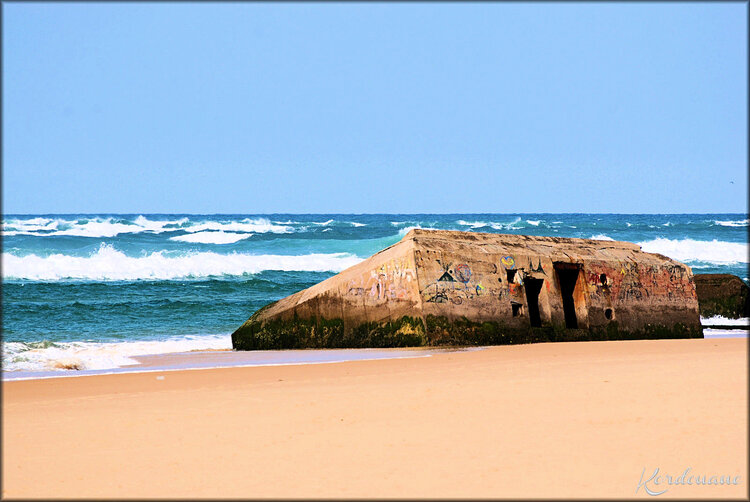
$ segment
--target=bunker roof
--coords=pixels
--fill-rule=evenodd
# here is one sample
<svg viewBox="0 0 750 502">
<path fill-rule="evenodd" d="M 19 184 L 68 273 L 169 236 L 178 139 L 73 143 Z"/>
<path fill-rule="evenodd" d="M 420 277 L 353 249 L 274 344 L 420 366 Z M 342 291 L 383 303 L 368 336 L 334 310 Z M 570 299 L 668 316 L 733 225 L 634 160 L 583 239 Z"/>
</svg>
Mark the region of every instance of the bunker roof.
<svg viewBox="0 0 750 502">
<path fill-rule="evenodd" d="M 460 251 L 462 247 L 470 248 L 471 253 L 506 254 L 532 254 L 545 256 L 555 261 L 599 260 L 612 261 L 634 260 L 646 264 L 661 264 L 672 259 L 659 254 L 643 252 L 638 244 L 620 241 L 508 234 L 497 234 L 425 229 L 411 229 L 400 242 L 412 241 L 417 249 L 431 249 L 445 251 Z"/>
</svg>

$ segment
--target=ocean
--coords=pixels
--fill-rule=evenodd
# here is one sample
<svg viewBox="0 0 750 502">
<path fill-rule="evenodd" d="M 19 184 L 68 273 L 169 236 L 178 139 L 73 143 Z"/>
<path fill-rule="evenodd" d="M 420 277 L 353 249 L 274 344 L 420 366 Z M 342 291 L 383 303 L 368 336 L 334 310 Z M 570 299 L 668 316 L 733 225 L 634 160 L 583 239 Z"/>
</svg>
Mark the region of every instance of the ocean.
<svg viewBox="0 0 750 502">
<path fill-rule="evenodd" d="M 4 376 L 18 372 L 104 370 L 134 364 L 140 355 L 231 349 L 230 333 L 261 307 L 329 277 L 401 239 L 412 228 L 425 228 L 631 241 L 641 245 L 644 251 L 660 253 L 690 265 L 695 273 L 732 273 L 748 282 L 748 214 L 325 214 L 205 215 L 171 214 L 6 214 L 2 223 L 2 323 Z"/>
</svg>

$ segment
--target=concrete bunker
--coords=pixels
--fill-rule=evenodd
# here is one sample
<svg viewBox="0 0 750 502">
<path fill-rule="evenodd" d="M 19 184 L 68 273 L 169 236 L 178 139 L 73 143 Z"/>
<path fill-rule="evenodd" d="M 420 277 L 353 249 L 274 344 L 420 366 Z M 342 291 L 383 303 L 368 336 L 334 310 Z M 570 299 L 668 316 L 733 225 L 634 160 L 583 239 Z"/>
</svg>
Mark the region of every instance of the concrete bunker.
<svg viewBox="0 0 750 502">
<path fill-rule="evenodd" d="M 260 309 L 232 335 L 233 348 L 246 350 L 281 348 L 330 347 L 390 347 L 394 346 L 506 344 L 555 341 L 702 337 L 693 273 L 688 266 L 660 255 L 642 252 L 639 245 L 626 242 L 414 229 L 399 242 L 331 278 Z"/>
</svg>

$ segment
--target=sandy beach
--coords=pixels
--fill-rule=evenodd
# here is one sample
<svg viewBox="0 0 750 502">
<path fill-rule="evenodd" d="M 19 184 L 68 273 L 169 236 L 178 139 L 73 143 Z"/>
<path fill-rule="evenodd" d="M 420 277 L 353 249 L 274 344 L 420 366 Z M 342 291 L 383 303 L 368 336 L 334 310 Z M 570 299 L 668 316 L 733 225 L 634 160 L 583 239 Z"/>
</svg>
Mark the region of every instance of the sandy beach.
<svg viewBox="0 0 750 502">
<path fill-rule="evenodd" d="M 409 497 L 430 498 L 649 497 L 644 488 L 666 492 L 661 497 L 698 498 L 748 498 L 747 338 L 564 343 L 491 347 L 475 351 L 433 354 L 429 357 L 318 364 L 122 374 L 3 382 L 3 498 L 118 498 Z M 737 485 L 667 484 L 664 474 L 676 479 L 688 469 L 688 475 L 737 479 Z M 646 483 L 657 468 L 659 477 Z"/>
</svg>

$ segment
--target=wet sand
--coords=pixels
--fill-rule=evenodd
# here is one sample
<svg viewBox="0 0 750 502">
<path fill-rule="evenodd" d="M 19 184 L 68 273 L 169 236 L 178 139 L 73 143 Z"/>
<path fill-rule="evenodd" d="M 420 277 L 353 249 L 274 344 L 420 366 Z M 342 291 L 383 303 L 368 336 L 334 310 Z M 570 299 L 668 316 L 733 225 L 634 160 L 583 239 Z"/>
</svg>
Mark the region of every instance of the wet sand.
<svg viewBox="0 0 750 502">
<path fill-rule="evenodd" d="M 689 475 L 738 478 L 738 485 L 667 485 L 664 477 L 645 484 L 652 490 L 668 489 L 661 497 L 700 498 L 748 498 L 747 338 L 565 343 L 493 347 L 476 351 L 435 353 L 429 357 L 351 361 L 342 363 L 252 367 L 121 374 L 3 382 L 3 498 L 120 498 L 407 497 L 430 498 L 649 497 L 640 483 L 656 470 L 675 479 L 689 468 Z"/>
</svg>

